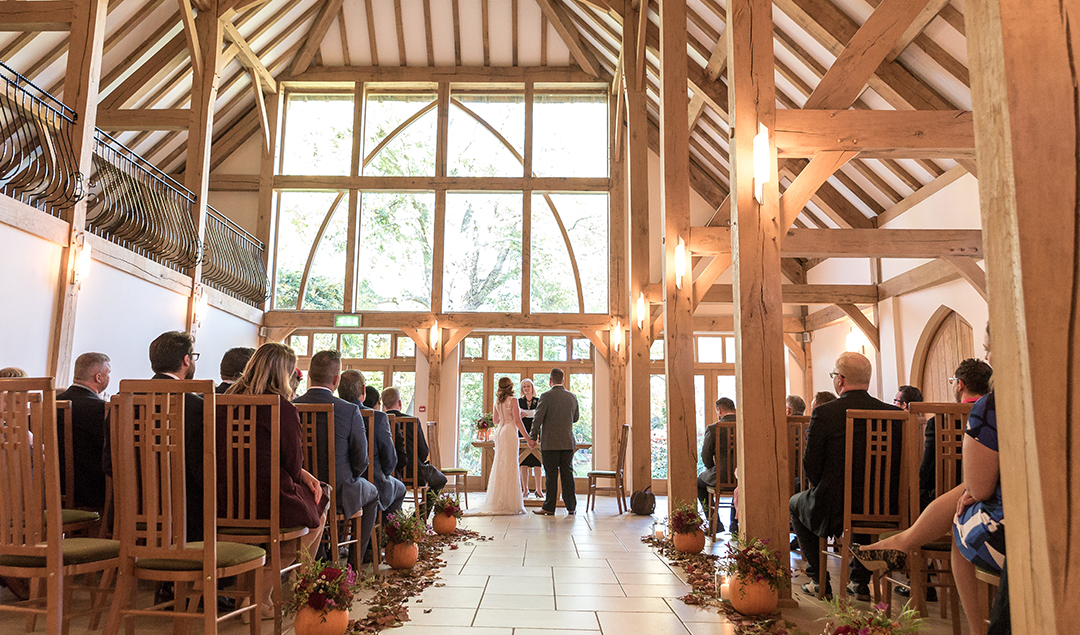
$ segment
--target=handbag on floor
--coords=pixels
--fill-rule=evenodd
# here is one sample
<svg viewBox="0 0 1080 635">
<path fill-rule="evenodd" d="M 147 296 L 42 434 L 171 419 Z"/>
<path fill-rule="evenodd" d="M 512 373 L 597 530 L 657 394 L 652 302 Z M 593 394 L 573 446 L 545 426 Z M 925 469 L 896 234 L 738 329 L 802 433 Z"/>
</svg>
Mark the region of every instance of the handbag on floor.
<svg viewBox="0 0 1080 635">
<path fill-rule="evenodd" d="M 655 509 L 655 496 L 651 491 L 651 485 L 643 490 L 634 491 L 630 498 L 630 508 L 633 514 L 647 516 L 652 515 Z"/>
</svg>

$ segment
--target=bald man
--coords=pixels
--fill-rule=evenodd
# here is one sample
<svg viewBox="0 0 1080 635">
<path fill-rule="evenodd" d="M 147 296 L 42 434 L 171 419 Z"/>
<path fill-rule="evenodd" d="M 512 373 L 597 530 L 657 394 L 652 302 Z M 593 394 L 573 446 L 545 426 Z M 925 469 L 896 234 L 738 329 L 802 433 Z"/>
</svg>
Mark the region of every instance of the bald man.
<svg viewBox="0 0 1080 635">
<path fill-rule="evenodd" d="M 804 457 L 805 476 L 811 485 L 810 489 L 796 494 L 790 500 L 791 523 L 799 541 L 810 583 L 803 585 L 803 591 L 812 594 L 818 593 L 819 553 L 818 547 L 819 537 L 841 535 L 844 507 L 846 436 L 846 418 L 848 410 L 902 410 L 872 397 L 868 392 L 872 370 L 870 361 L 859 353 L 845 352 L 837 360 L 831 376 L 835 393 L 840 397 L 813 410 L 808 428 Z M 864 464 L 865 430 L 856 426 L 853 444 L 852 492 L 861 492 L 864 480 L 863 468 Z M 870 573 L 852 557 L 850 592 L 860 600 L 869 600 Z M 899 451 L 902 444 L 897 443 L 895 464 L 900 466 Z M 856 535 L 855 542 L 862 542 L 868 537 Z M 826 594 L 832 593 L 827 587 Z"/>
</svg>

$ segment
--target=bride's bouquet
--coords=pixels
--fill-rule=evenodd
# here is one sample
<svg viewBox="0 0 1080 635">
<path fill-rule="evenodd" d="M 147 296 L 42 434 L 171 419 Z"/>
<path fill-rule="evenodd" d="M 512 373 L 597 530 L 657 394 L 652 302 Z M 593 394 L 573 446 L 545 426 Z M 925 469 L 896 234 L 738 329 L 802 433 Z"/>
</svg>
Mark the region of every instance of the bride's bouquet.
<svg viewBox="0 0 1080 635">
<path fill-rule="evenodd" d="M 492 413 L 485 413 L 475 420 L 475 426 L 477 433 L 477 439 L 483 441 L 487 440 L 495 426 Z"/>
</svg>

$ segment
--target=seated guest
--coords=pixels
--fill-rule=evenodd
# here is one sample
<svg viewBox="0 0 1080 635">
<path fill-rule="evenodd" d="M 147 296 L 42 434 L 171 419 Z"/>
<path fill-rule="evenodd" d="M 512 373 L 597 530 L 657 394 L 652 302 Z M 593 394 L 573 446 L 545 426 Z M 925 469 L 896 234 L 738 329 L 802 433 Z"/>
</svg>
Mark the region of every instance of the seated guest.
<svg viewBox="0 0 1080 635">
<path fill-rule="evenodd" d="M 989 392 L 989 384 L 993 369 L 985 362 L 971 357 L 961 362 L 950 379 L 954 400 L 958 403 L 974 403 Z M 936 419 L 932 417 L 926 422 L 923 455 L 919 470 L 920 508 L 924 509 L 936 496 Z"/>
<path fill-rule="evenodd" d="M 23 369 L 16 367 L 8 367 L 0 369 L 0 378 L 23 378 L 28 377 L 28 373 Z"/>
<path fill-rule="evenodd" d="M 848 409 L 867 410 L 901 410 L 873 398 L 868 392 L 872 370 L 871 362 L 859 353 L 845 352 L 837 359 L 834 371 L 829 374 L 839 398 L 815 409 L 808 426 L 804 454 L 804 471 L 811 488 L 795 494 L 789 502 L 792 527 L 799 541 L 810 582 L 802 587 L 804 592 L 818 594 L 819 558 L 818 538 L 841 535 L 844 509 L 846 438 L 846 418 Z M 860 600 L 869 600 L 870 572 L 852 558 L 851 585 L 848 590 Z M 865 476 L 863 470 L 864 464 L 858 444 L 866 435 L 857 429 L 853 449 L 855 456 L 851 477 L 852 492 L 861 492 Z M 853 539 L 862 543 L 865 537 L 857 534 Z"/>
<path fill-rule="evenodd" d="M 334 485 L 337 493 L 338 512 L 349 518 L 361 517 L 360 553 L 365 553 L 376 519 L 379 493 L 375 485 L 364 478 L 368 465 L 368 443 L 366 427 L 358 407 L 354 404 L 334 396 L 333 392 L 339 386 L 341 361 L 339 353 L 329 350 L 316 353 L 311 359 L 308 378 L 310 386 L 304 395 L 295 399 L 293 403 L 308 404 L 332 404 L 334 409 L 333 431 L 335 447 L 334 457 L 335 463 Z M 327 466 L 329 462 L 325 414 L 316 417 L 317 435 L 323 439 L 317 449 L 320 466 Z M 319 473 L 319 479 L 326 480 L 332 475 Z M 295 376 L 291 368 L 290 375 Z"/>
<path fill-rule="evenodd" d="M 269 408 L 257 408 L 255 446 L 257 471 L 254 483 L 240 483 L 239 488 L 247 492 L 254 490 L 256 497 L 256 517 L 270 518 L 271 494 L 271 469 L 280 469 L 279 510 L 281 528 L 306 526 L 311 530 L 300 539 L 301 547 L 314 557 L 325 526 L 329 494 L 328 489 L 314 476 L 303 469 L 302 439 L 298 410 L 289 402 L 292 392 L 289 379 L 295 367 L 296 357 L 292 349 L 278 343 L 266 343 L 255 352 L 245 373 L 230 386 L 227 394 L 244 395 L 278 395 L 280 408 L 280 422 L 271 421 Z M 228 507 L 227 468 L 225 446 L 228 433 L 227 406 L 217 406 L 218 482 L 218 514 L 225 514 Z M 264 566 L 262 614 L 266 620 L 275 617 L 271 594 L 277 572 Z M 280 444 L 280 468 L 269 466 L 271 454 L 270 440 L 272 427 L 279 424 Z M 281 545 L 282 567 L 296 561 L 296 542 L 290 541 Z"/>
<path fill-rule="evenodd" d="M 803 399 L 797 395 L 788 395 L 785 400 L 787 416 L 802 416 L 806 410 L 806 405 Z"/>
<path fill-rule="evenodd" d="M 388 514 L 398 511 L 401 507 L 407 490 L 403 483 L 392 476 L 396 467 L 398 459 L 389 424 L 389 419 L 385 413 L 374 410 L 374 440 L 376 445 L 374 452 L 375 464 L 372 468 L 374 483 L 378 490 L 381 509 Z M 362 407 L 361 396 L 365 394 L 365 379 L 359 371 L 349 370 L 342 373 L 338 391 L 341 398 Z"/>
<path fill-rule="evenodd" d="M 363 407 L 379 411 L 383 410 L 383 406 L 380 392 L 373 386 L 369 385 L 365 387 L 363 394 Z"/>
<path fill-rule="evenodd" d="M 898 391 L 893 400 L 893 404 L 903 409 L 908 412 L 910 403 L 920 403 L 924 401 L 924 397 L 920 389 L 916 387 L 908 385 L 903 385 L 898 388 Z"/>
<path fill-rule="evenodd" d="M 223 356 L 220 365 L 220 375 L 222 380 L 215 390 L 216 394 L 224 394 L 232 384 L 236 382 L 242 374 L 248 362 L 255 352 L 255 349 L 247 347 L 235 347 L 227 351 Z"/>
<path fill-rule="evenodd" d="M 829 391 L 820 391 L 815 394 L 810 407 L 811 411 L 824 404 L 836 400 L 836 395 Z"/>
<path fill-rule="evenodd" d="M 419 463 L 419 484 L 429 486 L 432 491 L 437 492 L 444 488 L 448 479 L 442 473 L 428 462 L 429 456 L 429 449 L 423 429 L 418 424 L 416 432 L 416 450 Z M 411 425 L 405 425 L 403 433 L 395 437 L 395 446 L 398 459 L 398 469 L 410 480 L 413 476 L 413 467 L 411 463 L 413 448 L 413 431 Z M 409 416 L 400 411 L 402 404 L 399 390 L 394 387 L 388 387 L 381 394 L 381 400 L 385 407 L 387 414 L 403 417 Z"/>
<path fill-rule="evenodd" d="M 105 475 L 102 464 L 107 414 L 107 402 L 99 395 L 110 385 L 111 359 L 103 353 L 89 352 L 81 354 L 76 360 L 74 367 L 74 381 L 70 387 L 56 396 L 57 401 L 65 400 L 71 402 L 72 449 L 75 473 L 74 488 L 74 499 L 76 507 L 101 510 L 105 502 Z M 58 437 L 59 456 L 63 458 L 65 450 L 65 438 L 61 433 Z M 66 462 L 60 460 L 61 485 L 65 483 Z"/>
<path fill-rule="evenodd" d="M 701 455 L 705 470 L 697 475 L 697 488 L 698 498 L 704 509 L 708 510 L 709 502 L 708 488 L 716 485 L 716 476 L 718 468 L 723 475 L 728 473 L 726 446 L 728 442 L 726 429 L 718 432 L 718 426 L 714 423 L 706 427 L 702 444 Z M 730 398 L 722 397 L 715 402 L 716 411 L 719 422 L 734 422 L 736 418 L 736 410 L 734 402 Z M 720 456 L 720 465 L 716 463 L 717 441 L 721 449 Z M 717 519 L 717 531 L 724 531 L 724 524 Z M 732 531 L 736 531 L 737 525 L 734 521 Z"/>
</svg>

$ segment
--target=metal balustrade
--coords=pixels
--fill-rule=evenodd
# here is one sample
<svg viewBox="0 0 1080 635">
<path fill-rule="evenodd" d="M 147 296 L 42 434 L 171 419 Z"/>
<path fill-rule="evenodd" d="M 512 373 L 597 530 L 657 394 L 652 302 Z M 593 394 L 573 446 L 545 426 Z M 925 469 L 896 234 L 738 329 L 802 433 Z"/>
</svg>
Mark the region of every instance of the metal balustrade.
<svg viewBox="0 0 1080 635">
<path fill-rule="evenodd" d="M 202 280 L 207 285 L 257 307 L 268 298 L 268 280 L 263 262 L 265 247 L 262 243 L 216 210 L 209 207 L 205 232 Z"/>
</svg>

